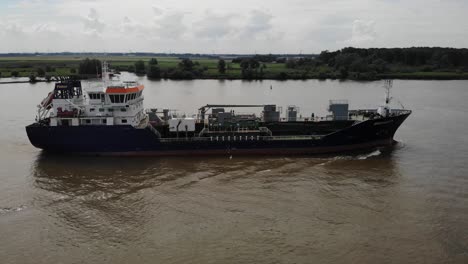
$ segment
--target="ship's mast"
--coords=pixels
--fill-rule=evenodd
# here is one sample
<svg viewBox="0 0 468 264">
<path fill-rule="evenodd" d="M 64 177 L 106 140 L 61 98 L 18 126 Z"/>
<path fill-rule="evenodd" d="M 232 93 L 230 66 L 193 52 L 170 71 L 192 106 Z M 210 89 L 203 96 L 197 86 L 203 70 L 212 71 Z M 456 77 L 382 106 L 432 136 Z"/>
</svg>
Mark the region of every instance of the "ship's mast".
<svg viewBox="0 0 468 264">
<path fill-rule="evenodd" d="M 390 95 L 390 91 L 392 87 L 393 83 L 393 80 L 388 79 L 384 81 L 384 87 L 386 94 L 385 101 L 385 105 L 388 107 L 392 98 Z"/>
<path fill-rule="evenodd" d="M 103 60 L 102 63 L 102 77 L 101 75 L 102 80 L 104 83 L 107 88 L 107 85 L 110 79 L 109 74 L 109 66 L 107 62 Z"/>
</svg>

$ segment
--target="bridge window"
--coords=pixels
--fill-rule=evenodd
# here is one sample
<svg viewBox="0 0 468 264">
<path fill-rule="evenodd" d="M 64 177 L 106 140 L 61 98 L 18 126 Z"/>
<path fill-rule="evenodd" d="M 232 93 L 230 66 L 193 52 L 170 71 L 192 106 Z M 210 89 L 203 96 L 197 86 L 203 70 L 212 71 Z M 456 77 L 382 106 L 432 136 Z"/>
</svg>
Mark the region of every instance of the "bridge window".
<svg viewBox="0 0 468 264">
<path fill-rule="evenodd" d="M 104 98 L 104 94 L 100 93 L 89 93 L 89 99 L 96 100 L 103 100 Z"/>
<path fill-rule="evenodd" d="M 104 108 L 99 108 L 99 112 L 104 112 Z"/>
<path fill-rule="evenodd" d="M 122 94 L 118 95 L 109 95 L 110 101 L 113 103 L 124 103 L 126 100 L 126 96 Z"/>
<path fill-rule="evenodd" d="M 123 123 L 127 123 L 127 119 L 122 119 L 121 122 Z"/>
<path fill-rule="evenodd" d="M 95 108 L 90 108 L 90 112 L 94 112 L 95 110 Z"/>
</svg>

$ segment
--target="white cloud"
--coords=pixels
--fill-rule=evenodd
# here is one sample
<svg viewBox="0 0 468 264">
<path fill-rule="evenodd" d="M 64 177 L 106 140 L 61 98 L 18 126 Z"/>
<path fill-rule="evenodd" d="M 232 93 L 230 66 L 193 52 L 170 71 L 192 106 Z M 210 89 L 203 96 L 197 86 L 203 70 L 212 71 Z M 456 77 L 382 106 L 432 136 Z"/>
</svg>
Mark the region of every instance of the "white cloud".
<svg viewBox="0 0 468 264">
<path fill-rule="evenodd" d="M 106 26 L 100 19 L 98 13 L 95 8 L 90 8 L 89 13 L 87 17 L 83 19 L 85 29 L 86 29 L 88 33 L 99 33 L 103 32 L 103 31 Z"/>
<path fill-rule="evenodd" d="M 250 11 L 249 17 L 243 31 L 246 36 L 255 37 L 257 36 L 257 34 L 263 33 L 267 32 L 273 28 L 272 21 L 271 21 L 273 17 L 271 14 L 258 10 L 254 10 Z"/>
<path fill-rule="evenodd" d="M 141 25 L 138 24 L 132 20 L 127 16 L 125 16 L 122 21 L 120 30 L 122 33 L 129 34 L 136 33 L 141 29 Z"/>
<path fill-rule="evenodd" d="M 447 1 L 429 0 L 396 1 L 384 0 L 335 0 L 331 1 L 309 0 L 249 0 L 248 5 L 244 2 L 209 0 L 157 0 L 49 0 L 21 0 L 15 4 L 0 2 L 0 37 L 0 52 L 23 51 L 103 51 L 165 51 L 210 53 L 214 50 L 221 53 L 268 52 L 286 53 L 291 52 L 316 53 L 326 49 L 333 50 L 348 46 L 371 47 L 411 46 L 415 45 L 468 47 L 468 26 L 465 19 L 468 2 L 455 0 Z"/>
<path fill-rule="evenodd" d="M 376 25 L 375 21 L 369 20 L 370 21 L 363 20 L 359 20 L 359 19 L 353 21 L 352 30 L 352 35 L 351 39 L 347 40 L 346 42 L 352 45 L 359 45 L 368 43 L 373 42 L 376 38 L 377 34 L 376 29 Z"/>
<path fill-rule="evenodd" d="M 235 26 L 232 25 L 232 20 L 235 15 L 231 14 L 217 14 L 211 11 L 212 10 L 207 10 L 204 15 L 202 19 L 194 23 L 194 29 L 197 37 L 212 39 L 217 39 L 222 38 L 226 36 L 231 33 L 235 32 L 236 30 Z"/>
<path fill-rule="evenodd" d="M 152 7 L 153 13 L 157 16 L 162 15 L 164 12 L 164 10 L 158 7 L 154 6 Z"/>
<path fill-rule="evenodd" d="M 2 24 L 2 31 L 4 35 L 9 36 L 21 36 L 25 35 L 24 29 L 22 27 L 15 23 L 6 23 Z"/>
<path fill-rule="evenodd" d="M 148 34 L 156 34 L 159 38 L 177 39 L 181 38 L 184 34 L 188 28 L 184 23 L 184 19 L 185 13 L 181 12 L 173 12 L 175 13 L 163 15 L 162 17 L 156 19 L 155 23 L 156 27 L 154 32 L 148 32 Z"/>
<path fill-rule="evenodd" d="M 47 3 L 43 0 L 21 0 L 23 1 L 19 1 L 16 6 L 20 8 L 36 8 L 41 6 Z"/>
</svg>

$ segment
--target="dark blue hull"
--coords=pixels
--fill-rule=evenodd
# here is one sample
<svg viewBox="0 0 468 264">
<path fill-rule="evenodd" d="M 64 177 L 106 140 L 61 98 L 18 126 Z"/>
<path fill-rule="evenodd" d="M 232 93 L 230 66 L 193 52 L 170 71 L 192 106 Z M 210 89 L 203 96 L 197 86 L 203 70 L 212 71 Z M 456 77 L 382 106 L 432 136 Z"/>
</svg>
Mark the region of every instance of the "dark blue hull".
<svg viewBox="0 0 468 264">
<path fill-rule="evenodd" d="M 391 144 L 396 130 L 409 115 L 409 113 L 391 117 L 364 121 L 327 135 L 321 137 L 305 139 L 300 137 L 283 138 L 267 137 L 251 138 L 241 140 L 208 138 L 196 139 L 198 138 L 161 139 L 149 128 L 140 129 L 129 126 L 59 126 L 53 127 L 36 123 L 26 127 L 27 135 L 34 146 L 49 152 L 112 155 L 192 155 L 217 154 L 317 154 L 356 150 Z"/>
</svg>

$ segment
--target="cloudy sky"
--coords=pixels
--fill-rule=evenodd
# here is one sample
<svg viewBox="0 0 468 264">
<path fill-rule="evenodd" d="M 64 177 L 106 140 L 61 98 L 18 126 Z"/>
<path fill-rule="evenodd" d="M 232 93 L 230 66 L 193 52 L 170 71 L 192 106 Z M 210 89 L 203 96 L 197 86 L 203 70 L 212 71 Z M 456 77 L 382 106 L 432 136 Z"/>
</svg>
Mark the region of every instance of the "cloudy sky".
<svg viewBox="0 0 468 264">
<path fill-rule="evenodd" d="M 124 52 L 139 51 L 156 52 L 229 53 L 316 53 L 326 49 L 334 50 L 349 46 L 360 47 L 398 47 L 423 46 L 468 47 L 468 0 L 258 0 L 238 0 L 234 1 L 210 0 L 0 0 L 0 53 L 11 52 L 50 52 L 69 51 Z"/>
</svg>

